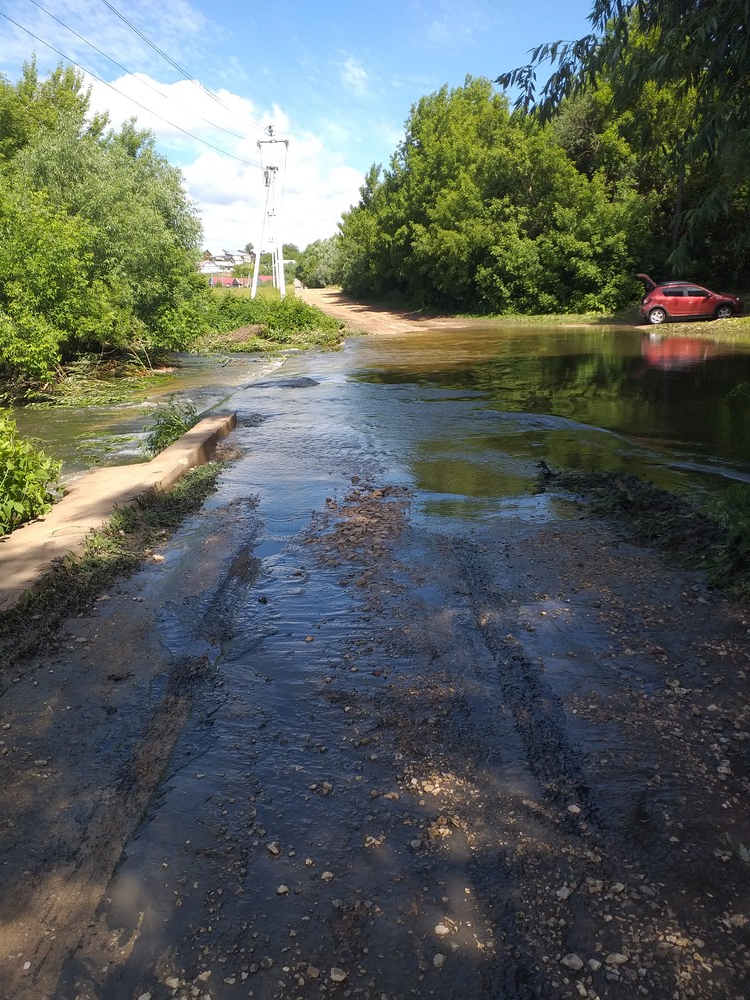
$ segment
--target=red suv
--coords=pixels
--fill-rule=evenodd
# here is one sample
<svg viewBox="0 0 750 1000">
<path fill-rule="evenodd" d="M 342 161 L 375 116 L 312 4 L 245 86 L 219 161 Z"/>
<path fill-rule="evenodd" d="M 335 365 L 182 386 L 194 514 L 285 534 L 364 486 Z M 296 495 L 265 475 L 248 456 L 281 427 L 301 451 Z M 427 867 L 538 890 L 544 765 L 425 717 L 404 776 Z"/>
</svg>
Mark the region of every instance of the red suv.
<svg viewBox="0 0 750 1000">
<path fill-rule="evenodd" d="M 640 302 L 640 313 L 650 324 L 657 325 L 671 319 L 682 320 L 703 318 L 708 319 L 722 319 L 743 313 L 742 301 L 736 296 L 724 293 L 716 293 L 692 282 L 678 281 L 654 282 L 647 274 L 636 275 L 646 284 L 646 293 Z"/>
</svg>

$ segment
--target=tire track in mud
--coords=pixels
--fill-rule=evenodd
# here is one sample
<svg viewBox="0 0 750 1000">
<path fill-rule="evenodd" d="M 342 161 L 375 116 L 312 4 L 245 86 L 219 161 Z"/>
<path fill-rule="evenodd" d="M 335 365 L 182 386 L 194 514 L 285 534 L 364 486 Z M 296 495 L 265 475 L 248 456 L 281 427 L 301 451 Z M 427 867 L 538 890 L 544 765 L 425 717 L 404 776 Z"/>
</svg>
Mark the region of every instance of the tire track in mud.
<svg viewBox="0 0 750 1000">
<path fill-rule="evenodd" d="M 223 575 L 209 587 L 178 587 L 166 612 L 174 657 L 210 617 L 210 646 L 242 632 L 235 656 L 183 663 L 166 687 L 175 698 L 199 694 L 169 781 L 155 814 L 130 844 L 96 917 L 63 969 L 57 996 L 129 1000 L 148 992 L 156 1000 L 208 995 L 217 1000 L 283 1000 L 347 996 L 370 1000 L 440 997 L 479 1000 L 598 1000 L 739 998 L 746 954 L 705 925 L 705 913 L 686 916 L 695 894 L 673 909 L 667 869 L 649 867 L 645 851 L 624 853 L 607 820 L 601 788 L 588 791 L 589 759 L 577 753 L 569 704 L 550 684 L 532 637 L 523 636 L 516 580 L 505 572 L 505 546 L 524 546 L 510 525 L 506 535 L 427 532 L 412 522 L 408 489 L 357 481 L 346 497 L 313 514 L 307 534 L 292 536 L 269 568 L 252 554 L 252 516 L 226 546 Z M 216 686 L 201 697 L 202 671 L 215 671 Z M 341 967 L 347 979 L 330 978 Z"/>
<path fill-rule="evenodd" d="M 740 997 L 749 955 L 738 940 L 728 953 L 707 909 L 685 888 L 691 884 L 687 868 L 675 880 L 674 849 L 659 860 L 650 856 L 648 839 L 640 850 L 632 839 L 625 852 L 622 831 L 613 826 L 600 792 L 593 792 L 577 742 L 569 738 L 571 703 L 564 705 L 544 678 L 544 664 L 532 661 L 514 635 L 520 623 L 517 603 L 504 587 L 492 549 L 463 537 L 403 532 L 393 566 L 381 567 L 382 577 L 403 575 L 411 580 L 401 588 L 400 606 L 384 609 L 407 622 L 394 645 L 401 659 L 413 663 L 410 676 L 378 705 L 383 726 L 396 730 L 398 743 L 409 752 L 415 770 L 445 776 L 443 811 L 458 810 L 475 859 L 466 868 L 486 913 L 499 912 L 495 925 L 496 949 L 506 957 L 483 967 L 482 980 L 512 994 L 511 978 L 530 974 L 532 996 L 629 996 L 716 997 Z M 644 719 L 629 737 L 645 736 L 656 707 L 641 693 L 636 705 Z M 405 693 L 427 709 L 410 708 Z M 612 718 L 608 726 L 629 724 L 628 720 Z M 649 736 L 659 746 L 659 726 Z"/>
<path fill-rule="evenodd" d="M 496 680 L 498 703 L 511 712 L 523 746 L 526 766 L 539 784 L 547 803 L 563 812 L 572 804 L 578 807 L 582 819 L 593 820 L 598 808 L 590 797 L 590 789 L 566 733 L 566 718 L 564 708 L 543 676 L 543 668 L 532 662 L 510 630 L 517 624 L 511 598 L 500 589 L 494 573 L 484 562 L 480 546 L 463 539 L 458 542 L 443 537 L 436 543 L 445 578 L 453 579 L 456 596 L 464 601 L 473 625 L 490 655 Z"/>
</svg>

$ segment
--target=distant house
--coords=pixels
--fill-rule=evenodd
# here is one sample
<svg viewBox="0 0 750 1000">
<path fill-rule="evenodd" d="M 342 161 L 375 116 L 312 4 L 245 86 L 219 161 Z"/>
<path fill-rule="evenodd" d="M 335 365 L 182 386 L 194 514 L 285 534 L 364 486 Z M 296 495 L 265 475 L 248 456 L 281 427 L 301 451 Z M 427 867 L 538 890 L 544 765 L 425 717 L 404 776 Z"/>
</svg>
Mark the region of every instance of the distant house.
<svg viewBox="0 0 750 1000">
<path fill-rule="evenodd" d="M 218 274 L 230 272 L 235 265 L 240 261 L 235 261 L 232 255 L 224 253 L 217 255 L 212 255 L 207 251 L 204 256 L 199 265 L 199 271 L 203 274 Z"/>
<path fill-rule="evenodd" d="M 227 274 L 212 274 L 209 278 L 209 284 L 213 287 L 247 287 L 250 279 L 243 277 L 237 277 Z"/>
</svg>

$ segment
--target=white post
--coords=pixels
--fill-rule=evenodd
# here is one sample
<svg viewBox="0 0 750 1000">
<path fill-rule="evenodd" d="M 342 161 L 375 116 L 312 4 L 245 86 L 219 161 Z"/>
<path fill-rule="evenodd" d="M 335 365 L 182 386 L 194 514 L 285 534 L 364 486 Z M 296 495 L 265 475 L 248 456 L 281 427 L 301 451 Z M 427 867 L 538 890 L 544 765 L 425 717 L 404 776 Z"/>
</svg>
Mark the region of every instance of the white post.
<svg viewBox="0 0 750 1000">
<path fill-rule="evenodd" d="M 285 274 L 284 261 L 283 244 L 277 244 L 277 249 L 279 280 L 280 297 L 283 299 L 285 296 Z"/>
<path fill-rule="evenodd" d="M 256 248 L 255 257 L 255 262 L 251 294 L 251 298 L 255 298 L 257 290 L 258 276 L 261 255 L 262 251 L 263 241 L 270 189 L 270 181 L 273 174 L 267 169 L 264 175 L 265 179 L 266 195 L 261 224 L 261 236 Z"/>
</svg>

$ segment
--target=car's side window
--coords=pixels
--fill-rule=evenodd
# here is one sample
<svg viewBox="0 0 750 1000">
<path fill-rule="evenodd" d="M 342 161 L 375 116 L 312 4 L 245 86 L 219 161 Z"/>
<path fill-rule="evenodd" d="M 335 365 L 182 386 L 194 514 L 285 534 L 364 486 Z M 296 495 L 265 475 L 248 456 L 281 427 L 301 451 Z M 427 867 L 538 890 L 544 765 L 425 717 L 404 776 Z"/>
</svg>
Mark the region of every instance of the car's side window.
<svg viewBox="0 0 750 1000">
<path fill-rule="evenodd" d="M 683 297 L 683 289 L 681 288 L 667 287 L 663 289 L 663 294 L 668 297 Z"/>
<path fill-rule="evenodd" d="M 705 289 L 689 287 L 685 289 L 685 294 L 689 296 L 698 297 L 709 297 L 709 293 Z"/>
</svg>

